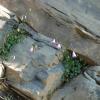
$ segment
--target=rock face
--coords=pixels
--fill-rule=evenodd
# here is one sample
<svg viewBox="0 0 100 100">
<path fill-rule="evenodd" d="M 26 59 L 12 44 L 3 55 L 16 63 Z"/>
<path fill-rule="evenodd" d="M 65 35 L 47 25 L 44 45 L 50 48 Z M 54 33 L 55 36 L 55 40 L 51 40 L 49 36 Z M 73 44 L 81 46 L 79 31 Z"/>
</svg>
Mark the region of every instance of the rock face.
<svg viewBox="0 0 100 100">
<path fill-rule="evenodd" d="M 40 27 L 41 29 L 41 30 L 45 28 L 41 27 L 46 21 L 44 15 L 45 17 L 45 13 L 41 11 L 37 8 L 35 4 L 35 0 L 26 0 L 28 1 L 23 0 L 19 1 L 21 0 L 13 0 L 15 1 L 7 0 L 2 0 L 4 1 L 0 0 L 0 4 L 11 11 L 15 13 L 16 13 L 16 15 L 25 21 L 27 21 L 31 26 L 37 30 L 39 30 Z"/>
<path fill-rule="evenodd" d="M 100 66 L 94 66 L 90 68 L 85 72 L 92 78 L 93 79 L 94 79 L 97 84 L 100 85 Z"/>
<path fill-rule="evenodd" d="M 13 0 L 15 1 L 7 0 L 1 0 L 0 3 L 2 5 L 10 10 L 14 12 L 21 18 L 25 20 L 36 30 L 48 36 L 55 38 L 60 41 L 66 46 L 71 49 L 81 54 L 83 54 L 86 56 L 87 56 L 93 60 L 98 64 L 100 64 L 100 49 L 99 29 L 99 5 L 99 1 L 97 0 L 96 1 L 90 0 L 86 1 L 88 0 L 81 1 L 83 0 L 65 0 L 67 1 L 61 0 L 54 0 L 56 1 L 50 0 L 27 0 L 29 1 L 21 0 Z M 76 26 L 78 26 L 79 31 L 76 31 Z M 82 35 L 82 36 L 79 34 L 80 32 Z M 82 28 L 81 32 L 80 29 L 80 28 Z M 13 6 L 10 6 L 11 5 Z"/>
<path fill-rule="evenodd" d="M 0 37 L 0 43 L 2 47 L 5 41 L 7 34 L 13 30 L 13 28 L 23 29 L 27 31 L 28 33 L 32 35 L 31 37 L 29 36 L 25 37 L 23 41 L 20 43 L 15 45 L 13 49 L 10 52 L 8 61 L 3 61 L 3 66 L 1 63 L 0 66 L 0 77 L 1 79 L 4 75 L 4 67 L 6 67 L 6 75 L 8 84 L 9 84 L 15 88 L 22 92 L 28 96 L 37 100 L 39 100 L 46 99 L 47 95 L 56 89 L 61 83 L 61 79 L 63 72 L 63 66 L 60 61 L 60 58 L 62 58 L 62 52 L 54 47 L 52 43 L 52 39 L 45 36 L 39 33 L 34 32 L 32 28 L 26 24 L 21 23 L 19 24 L 18 20 L 15 20 L 15 17 L 11 17 L 10 13 L 9 15 L 8 13 L 9 18 L 7 18 L 6 13 L 7 15 L 6 11 L 2 17 L 7 19 L 2 19 L 1 17 L 0 21 L 3 22 L 3 21 L 5 22 L 0 24 L 1 29 L 0 32 L 1 32 Z M 1 15 L 3 11 L 4 12 L 3 10 L 1 13 Z M 1 59 L 0 61 L 2 61 Z"/>
<path fill-rule="evenodd" d="M 82 75 L 80 75 L 75 79 L 71 81 L 71 82 L 67 84 L 63 87 L 54 93 L 50 100 L 99 100 L 100 98 L 100 85 L 96 84 L 95 80 L 90 77 L 90 74 L 89 74 L 88 78 L 86 78 Z M 96 66 L 96 69 L 95 67 L 93 68 L 98 70 Z M 100 66 L 97 67 L 100 68 Z M 92 76 L 93 74 L 93 73 L 91 74 Z M 93 69 L 92 70 L 93 72 Z"/>
<path fill-rule="evenodd" d="M 7 69 L 6 71 L 6 75 L 8 80 L 7 82 L 12 86 L 25 94 L 33 99 L 40 100 L 80 100 L 80 99 L 87 100 L 99 100 L 100 98 L 100 66 L 98 66 L 92 67 L 85 72 L 84 75 L 80 75 L 75 79 L 70 82 L 72 83 L 67 84 L 63 87 L 60 88 L 62 89 L 56 89 L 60 86 L 61 82 L 61 77 L 63 73 L 63 66 L 60 61 L 62 57 L 62 52 L 59 50 L 55 49 L 53 45 L 51 43 L 52 39 L 45 36 L 39 33 L 33 31 L 33 29 L 25 24 L 21 23 L 22 22 L 18 23 L 18 20 L 15 20 L 16 18 L 13 13 L 8 11 L 7 9 L 3 8 L 0 6 L 0 41 L 0 48 L 3 43 L 7 34 L 8 33 L 12 30 L 13 26 L 16 27 L 24 29 L 30 34 L 32 35 L 32 37 L 28 36 L 24 38 L 24 40 L 20 43 L 14 46 L 14 47 L 11 51 L 9 60 L 7 61 L 3 61 L 3 62 Z M 36 0 L 26 0 L 28 1 L 22 0 L 13 0 L 15 1 L 7 0 L 0 0 L 0 4 L 1 4 L 6 7 L 15 12 L 24 21 L 28 21 L 31 25 L 36 30 L 54 38 L 54 37 L 60 41 L 66 46 L 66 45 L 71 49 L 90 58 L 98 64 L 100 64 L 100 45 L 98 41 L 99 41 L 99 30 L 98 25 L 99 27 L 99 21 L 96 20 L 100 17 L 93 16 L 97 18 L 95 19 L 87 15 L 82 15 L 87 12 L 89 15 L 90 11 L 84 10 L 84 8 L 82 13 L 80 13 L 82 9 L 76 4 L 80 2 L 82 3 L 82 1 L 80 0 L 76 3 L 75 3 L 77 0 L 72 3 L 72 0 L 66 0 L 68 1 L 60 0 Z M 0 78 L 4 75 L 2 67 L 1 67 Z M 50 94 L 55 90 L 54 95 L 49 98 L 48 94 Z M 73 5 L 72 9 L 70 9 L 69 5 Z M 74 10 L 74 6 L 76 8 L 76 5 L 78 8 Z M 72 12 L 71 16 L 70 12 Z M 80 32 L 82 36 L 79 34 Z M 0 64 L 0 66 L 2 66 L 2 64 Z M 94 3 L 93 0 L 92 3 Z M 92 12 L 91 15 L 93 15 Z M 87 22 L 89 21 L 90 23 Z"/>
<path fill-rule="evenodd" d="M 33 99 L 39 100 L 46 99 L 47 95 L 55 89 L 61 84 L 61 79 L 63 72 L 63 66 L 60 61 L 60 60 L 62 57 L 62 51 L 57 49 L 52 46 L 52 39 L 48 38 L 45 36 L 39 33 L 34 32 L 31 27 L 30 28 L 27 24 L 19 24 L 13 18 L 13 22 L 14 20 L 15 24 L 13 24 L 12 19 L 6 21 L 8 24 L 7 29 L 12 29 L 13 29 L 16 24 L 17 24 L 18 29 L 23 29 L 24 27 L 24 25 L 26 25 L 27 28 L 26 31 L 33 36 L 30 37 L 30 36 L 25 37 L 21 43 L 15 45 L 10 52 L 9 57 L 10 58 L 6 61 L 3 61 L 4 68 L 5 66 L 6 68 L 6 76 L 8 80 L 8 84 L 9 84 L 15 88 L 22 92 Z M 1 69 L 0 76 L 1 78 L 3 75 L 3 69 Z M 13 27 L 9 28 L 10 24 L 9 23 L 11 23 L 12 26 Z M 3 33 L 6 30 L 2 30 Z M 6 32 L 9 33 L 10 31 L 10 30 Z M 1 64 L 0 67 L 1 68 L 2 68 Z"/>
<path fill-rule="evenodd" d="M 100 2 L 98 0 L 92 1 L 94 0 L 83 0 L 85 1 L 79 0 L 58 0 L 60 1 L 56 0 L 55 1 L 51 0 L 30 0 L 26 1 L 22 0 L 23 1 L 17 0 L 12 1 L 8 0 L 0 0 L 0 4 L 12 11 L 16 13 L 19 16 L 26 19 L 31 25 L 37 29 L 39 25 L 37 24 L 39 23 L 41 28 L 42 28 L 41 25 L 43 23 L 45 23 L 46 19 L 42 17 L 46 14 L 39 10 L 41 8 L 47 12 L 49 14 L 53 16 L 62 21 L 62 22 L 67 24 L 69 21 L 69 23 L 74 20 L 75 21 L 81 24 L 94 33 L 95 35 L 100 36 L 99 31 L 100 31 L 99 28 L 100 23 L 99 20 L 100 12 L 100 8 L 99 6 Z M 11 5 L 13 6 L 10 6 Z"/>
<path fill-rule="evenodd" d="M 91 100 L 89 99 L 94 100 L 99 100 L 100 98 L 100 66 L 92 66 L 94 67 L 90 67 L 85 73 L 84 71 L 84 75 L 80 75 L 76 78 L 71 81 L 71 82 L 67 84 L 63 87 L 62 88 L 57 90 L 53 95 L 50 100 L 81 100 L 79 99 L 84 100 Z"/>
<path fill-rule="evenodd" d="M 43 6 L 42 8 L 50 14 L 55 17 L 60 19 L 61 20 L 65 22 L 67 22 L 66 18 L 67 19 L 68 18 L 73 21 L 74 19 L 74 21 L 79 23 L 86 27 L 88 29 L 95 34 L 95 35 L 100 36 L 99 29 L 99 23 L 100 25 L 99 17 L 100 15 L 97 13 L 99 13 L 99 9 L 100 9 L 97 4 L 98 2 L 99 4 L 99 1 L 83 0 L 85 1 L 79 0 L 55 0 L 56 1 L 50 0 L 39 0 L 39 2 L 42 2 Z"/>
<path fill-rule="evenodd" d="M 73 50 L 81 54 L 83 54 L 89 57 L 95 61 L 98 65 L 100 63 L 98 59 L 99 59 L 96 54 L 95 52 L 99 52 L 97 54 L 100 54 L 100 52 L 98 51 L 100 48 L 98 48 L 100 43 L 100 38 L 99 29 L 98 31 L 100 22 L 97 17 L 98 16 L 100 15 L 95 14 L 94 16 L 94 12 L 95 13 L 97 9 L 93 1 L 86 1 L 79 0 L 81 1 L 75 0 L 58 0 L 55 1 L 51 0 L 39 0 L 38 4 L 40 4 L 40 6 L 39 7 L 52 16 L 57 20 L 58 20 L 65 25 L 68 26 L 72 25 L 73 27 L 71 31 L 68 31 L 72 27 L 67 28 L 67 33 L 66 31 L 65 33 L 64 28 L 62 34 L 60 34 L 58 33 L 53 35 L 54 36 L 60 40 L 62 39 L 58 38 L 62 35 L 63 40 L 64 42 L 64 37 L 66 36 L 66 40 L 65 40 L 68 44 L 68 47 Z M 96 9 L 93 11 L 92 13 L 92 9 Z M 95 3 L 97 2 L 99 1 L 95 1 Z M 85 10 L 85 6 L 87 6 L 86 8 Z M 58 34 L 60 35 L 58 36 L 57 36 Z M 90 8 L 88 7 L 91 6 Z M 88 13 L 87 11 L 88 9 Z M 95 15 L 95 19 L 94 17 Z M 78 29 L 77 27 L 78 25 Z M 93 24 L 94 23 L 96 24 Z M 71 25 L 68 25 L 69 24 Z"/>
</svg>

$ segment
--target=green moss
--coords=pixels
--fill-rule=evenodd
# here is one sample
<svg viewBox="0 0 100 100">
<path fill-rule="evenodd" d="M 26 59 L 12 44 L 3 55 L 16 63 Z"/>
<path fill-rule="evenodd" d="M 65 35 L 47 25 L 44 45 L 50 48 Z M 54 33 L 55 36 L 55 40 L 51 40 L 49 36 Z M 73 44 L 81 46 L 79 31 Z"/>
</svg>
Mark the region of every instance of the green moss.
<svg viewBox="0 0 100 100">
<path fill-rule="evenodd" d="M 64 82 L 68 82 L 69 81 L 73 78 L 80 74 L 83 69 L 87 67 L 87 65 L 84 61 L 84 60 L 77 57 L 78 58 L 72 58 L 71 53 L 69 51 L 65 51 L 67 52 L 64 52 L 63 57 L 63 62 L 62 60 L 64 67 L 64 72 L 63 77 L 62 77 Z"/>
<path fill-rule="evenodd" d="M 2 47 L 0 47 L 0 58 L 4 60 L 7 60 L 9 54 L 11 50 L 14 46 L 16 44 L 22 41 L 25 36 L 26 36 L 27 32 L 25 30 L 19 29 L 13 29 L 12 32 L 8 33 L 8 34 Z"/>
</svg>

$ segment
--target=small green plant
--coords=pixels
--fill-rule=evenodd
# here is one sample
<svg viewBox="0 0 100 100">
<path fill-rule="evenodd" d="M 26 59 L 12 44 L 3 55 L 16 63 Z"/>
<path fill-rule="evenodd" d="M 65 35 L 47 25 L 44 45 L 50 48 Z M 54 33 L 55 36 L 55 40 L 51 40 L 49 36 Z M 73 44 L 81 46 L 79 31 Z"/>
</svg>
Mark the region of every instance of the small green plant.
<svg viewBox="0 0 100 100">
<path fill-rule="evenodd" d="M 26 37 L 24 36 L 28 33 L 24 30 L 22 29 L 13 29 L 12 32 L 8 33 L 8 34 L 2 46 L 1 48 L 0 46 L 0 58 L 4 60 L 7 60 L 9 53 L 15 44 L 16 44 L 22 41 L 23 37 Z"/>
<path fill-rule="evenodd" d="M 73 78 L 77 76 L 79 74 L 80 74 L 83 68 L 86 68 L 87 64 L 81 59 L 77 57 L 78 58 L 73 58 L 70 52 L 69 51 L 65 51 L 67 52 L 64 52 L 63 57 L 63 62 L 62 60 L 64 67 L 64 72 L 63 77 L 62 77 L 64 82 L 68 82 L 69 81 Z"/>
</svg>

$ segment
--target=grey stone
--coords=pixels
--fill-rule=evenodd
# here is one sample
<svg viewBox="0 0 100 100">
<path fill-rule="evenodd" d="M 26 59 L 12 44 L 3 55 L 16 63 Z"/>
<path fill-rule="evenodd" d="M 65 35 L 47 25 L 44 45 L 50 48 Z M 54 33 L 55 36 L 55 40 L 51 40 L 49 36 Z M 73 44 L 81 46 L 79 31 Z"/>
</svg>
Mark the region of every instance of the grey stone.
<svg viewBox="0 0 100 100">
<path fill-rule="evenodd" d="M 38 66 L 42 66 L 49 67 L 47 66 L 51 67 L 49 66 L 55 66 L 53 65 L 58 64 L 60 59 L 62 59 L 62 51 L 58 50 L 56 50 L 56 49 L 51 42 L 52 40 L 52 39 L 45 36 L 40 33 L 37 33 L 33 31 L 31 27 L 30 27 L 26 24 L 24 23 L 19 24 L 19 27 L 17 28 L 22 29 L 23 29 L 27 31 L 31 38 L 35 40 L 37 45 L 38 50 L 35 52 L 33 58 L 32 56 L 33 61 L 33 65 L 34 64 Z M 42 46 L 40 46 L 41 44 L 42 42 Z M 53 52 L 48 52 L 51 51 Z"/>
<path fill-rule="evenodd" d="M 95 18 L 95 13 L 93 16 L 89 14 L 91 13 L 86 14 L 84 9 L 80 8 L 83 7 L 84 7 L 89 4 L 91 5 L 93 3 L 95 5 L 97 5 L 97 3 L 95 3 L 99 1 L 82 1 L 80 0 L 81 3 L 79 4 L 79 1 L 77 0 L 76 1 L 70 0 L 71 1 L 67 0 L 68 1 L 61 0 L 57 1 L 59 0 L 54 1 L 52 0 L 38 0 L 37 3 L 37 5 L 50 15 L 54 17 L 54 18 L 60 22 L 56 26 L 57 21 L 53 23 L 51 22 L 50 24 L 50 21 L 47 30 L 48 28 L 47 35 L 57 38 L 60 41 L 66 46 L 72 50 L 79 53 L 80 54 L 84 54 L 84 56 L 88 57 L 98 64 L 100 64 L 99 60 L 100 60 L 99 56 L 98 55 L 100 54 L 99 49 L 100 45 L 98 41 L 100 41 L 99 34 L 99 21 L 96 16 Z M 82 32 L 80 33 L 84 35 L 82 36 L 75 30 L 76 28 L 76 24 L 84 29 L 82 30 L 84 31 L 80 31 Z M 72 22 L 73 23 L 67 23 L 69 22 L 65 20 L 68 20 Z M 48 19 L 52 21 L 54 21 L 54 19 Z M 81 5 L 80 4 L 81 4 L 85 6 L 79 6 Z M 52 27 L 50 28 L 49 25 L 54 27 Z M 88 39 L 88 38 L 92 38 L 93 39 Z M 92 5 L 94 8 L 96 7 Z M 97 8 L 94 10 L 98 10 Z M 74 22 L 75 21 L 78 21 L 76 22 L 78 23 Z M 63 24 L 63 25 L 61 24 L 62 22 Z M 83 4 L 87 4 L 85 5 Z M 73 22 L 73 18 L 74 20 Z M 86 3 L 87 2 L 89 3 Z M 91 8 L 92 10 L 92 7 Z"/>
<path fill-rule="evenodd" d="M 50 67 L 47 71 L 48 74 L 48 78 L 47 78 L 45 87 L 43 91 L 41 91 L 41 94 L 44 95 L 45 98 L 48 94 L 52 93 L 56 88 L 57 88 L 61 85 L 62 81 L 62 77 L 64 69 L 62 64 L 59 64 L 55 66 L 51 68 Z"/>
<path fill-rule="evenodd" d="M 98 94 L 99 89 L 100 91 L 100 86 L 96 84 L 94 80 L 91 79 L 93 78 L 88 79 L 81 75 L 78 76 L 78 77 L 73 80 L 69 83 L 65 85 L 65 86 L 60 89 L 57 90 L 53 95 L 50 100 L 91 100 L 89 99 L 94 100 L 99 100 L 100 98 L 100 94 Z"/>
<path fill-rule="evenodd" d="M 57 1 L 49 0 L 39 0 L 39 3 L 42 2 L 40 6 L 42 5 L 42 9 L 43 9 L 50 14 L 58 19 L 64 21 L 62 20 L 67 21 L 66 18 L 68 19 L 68 17 L 71 21 L 75 21 L 81 24 L 94 33 L 95 35 L 100 36 L 99 31 L 100 31 L 99 28 L 99 23 L 100 25 L 99 19 L 98 19 L 100 15 L 99 14 L 98 15 L 99 11 L 100 8 L 97 7 L 97 3 L 99 3 L 98 1 L 84 0 L 85 1 L 79 0 L 81 1 L 75 0 L 77 1 L 70 0 L 70 1 L 68 0 L 64 1 L 66 0 L 58 0 L 60 1 L 56 0 Z"/>
<path fill-rule="evenodd" d="M 99 19 L 99 5 L 98 7 L 99 3 L 98 0 L 95 1 L 91 0 L 83 0 L 85 1 L 79 0 L 65 0 L 67 1 L 61 0 L 55 0 L 57 1 L 49 0 L 35 0 L 21 1 L 17 0 L 13 1 L 9 0 L 1 0 L 0 2 L 4 7 L 9 9 L 11 11 L 15 12 L 17 16 L 20 16 L 20 19 L 23 15 L 26 16 L 26 20 L 33 28 L 39 32 L 44 34 L 48 36 L 56 39 L 69 48 L 74 51 L 79 53 L 80 54 L 84 54 L 84 56 L 88 57 L 98 64 L 100 64 L 100 55 L 99 57 L 100 51 L 100 44 L 91 39 L 86 38 L 89 36 L 81 36 L 77 33 L 75 29 L 76 28 L 76 24 L 75 22 L 73 26 L 73 21 L 72 19 L 78 20 L 80 23 L 82 25 L 87 28 L 87 31 L 85 32 L 89 31 L 89 33 L 94 37 L 99 34 Z M 86 14 L 87 11 L 86 10 L 88 7 L 88 13 Z M 96 37 L 96 39 L 99 39 L 99 37 Z M 68 15 L 66 15 L 62 14 L 64 13 Z M 93 31 L 91 33 L 89 30 Z M 55 8 L 52 8 L 53 6 Z M 49 5 L 46 4 L 48 3 Z M 50 7 L 51 5 L 52 7 Z M 76 19 L 75 17 L 76 15 Z M 82 34 L 84 34 L 83 32 Z M 13 6 L 10 6 L 11 5 Z M 94 34 L 91 34 L 92 33 Z"/>
<path fill-rule="evenodd" d="M 36 74 L 36 78 L 42 82 L 42 83 L 46 85 L 48 83 L 46 82 L 48 77 L 48 73 L 44 70 L 42 70 L 40 71 Z"/>
<path fill-rule="evenodd" d="M 94 66 L 90 68 L 85 72 L 90 76 L 90 77 L 94 79 L 97 83 L 98 84 L 100 85 L 100 66 Z"/>
<path fill-rule="evenodd" d="M 34 54 L 33 51 L 29 50 L 33 47 L 32 45 L 34 42 L 35 41 L 28 37 L 26 38 L 24 38 L 24 39 L 21 43 L 17 44 L 12 50 L 10 55 L 9 53 L 9 58 L 7 62 L 4 63 L 8 66 L 9 70 L 10 69 L 16 73 L 17 73 L 17 76 L 21 78 L 21 79 L 25 81 L 29 81 L 33 79 L 34 77 L 35 66 L 34 68 L 31 62 L 33 54 Z M 13 78 L 17 79 L 16 74 L 14 75 L 13 76 L 8 74 L 7 77 L 8 75 L 9 79 L 13 77 Z M 38 67 L 37 65 L 36 67 Z"/>
<path fill-rule="evenodd" d="M 12 76 L 9 76 L 7 77 L 9 81 L 8 84 L 12 85 L 15 88 L 26 95 L 32 98 L 32 99 L 41 100 L 43 99 L 41 98 L 47 98 L 47 95 L 56 89 L 61 83 L 62 82 L 61 79 L 63 72 L 63 67 L 60 63 L 59 65 L 53 67 L 53 68 L 42 70 L 38 70 L 36 74 L 35 72 L 36 75 L 34 76 L 36 77 L 32 76 L 32 73 L 30 73 L 29 69 L 28 72 L 29 72 L 28 75 L 24 75 L 23 78 L 20 76 L 19 77 L 17 72 L 17 75 L 15 70 L 15 72 L 10 70 L 7 70 L 7 75 L 11 75 L 12 74 Z M 30 75 L 31 75 L 31 77 L 34 77 L 32 80 L 28 80 L 27 82 L 27 76 Z M 16 76 L 16 79 L 13 77 Z M 24 72 L 19 72 L 22 73 Z M 7 69 L 9 69 L 8 67 Z M 32 70 L 31 68 L 30 70 Z M 9 74 L 10 72 L 11 74 Z M 12 77 L 14 78 L 11 78 Z M 29 78 L 30 79 L 30 76 Z"/>
<path fill-rule="evenodd" d="M 92 13 L 88 9 L 88 14 L 87 12 L 85 8 L 86 8 L 90 7 L 92 2 L 93 9 L 94 5 L 99 5 L 98 1 L 91 1 L 90 6 L 88 6 L 88 5 L 90 1 L 83 0 L 85 1 L 77 0 L 66 0 L 68 1 L 60 0 L 30 0 L 26 1 L 22 0 L 23 1 L 17 0 L 13 1 L 9 0 L 0 0 L 0 3 L 10 10 L 12 10 L 19 16 L 26 21 L 39 32 L 40 32 L 49 36 L 55 38 L 60 41 L 66 46 L 66 45 L 71 49 L 90 58 L 98 64 L 100 64 L 100 46 L 97 42 L 87 38 L 88 37 L 83 37 L 78 34 L 75 29 L 76 28 L 76 24 L 82 27 L 82 28 L 86 27 L 87 28 L 86 32 L 88 31 L 94 38 L 99 39 L 99 21 L 99 17 L 95 16 L 94 12 Z M 23 40 L 23 42 L 15 46 L 11 52 L 9 60 L 4 63 L 8 66 L 7 68 L 7 72 L 6 74 L 10 84 L 31 97 L 36 99 L 37 100 L 41 100 L 43 96 L 43 98 L 47 99 L 46 96 L 50 91 L 52 92 L 55 88 L 59 86 L 61 82 L 61 77 L 63 73 L 63 66 L 59 65 L 59 61 L 56 55 L 55 55 L 58 51 L 58 56 L 60 52 L 49 46 L 44 43 L 41 44 L 28 37 Z M 97 73 L 90 70 L 85 73 L 88 75 L 89 79 L 88 78 L 86 79 L 81 75 L 71 82 L 71 84 L 67 84 L 63 89 L 63 87 L 55 93 L 54 94 L 52 98 L 51 96 L 51 100 L 59 100 L 63 99 L 67 100 L 75 100 L 81 99 L 86 100 L 90 99 L 95 100 L 99 100 L 100 98 L 100 86 L 95 82 L 99 82 L 99 76 L 98 71 Z M 3 25 L 4 27 L 6 22 L 5 19 L 1 20 L 1 24 L 2 22 L 1 29 Z M 49 40 L 48 39 L 48 38 L 40 34 L 39 36 L 43 39 Z M 80 8 L 79 4 L 84 6 L 82 6 L 85 9 L 80 9 Z M 37 45 L 36 46 L 35 50 L 33 50 L 33 44 Z M 4 36 L 1 33 L 1 40 Z M 32 32 L 29 33 L 33 33 L 30 28 L 28 28 L 30 29 L 26 28 Z M 7 29 L 12 28 L 12 24 L 10 28 L 9 26 Z M 85 3 L 87 7 L 85 7 L 84 4 Z M 43 56 L 46 59 L 42 59 Z M 23 27 L 21 26 L 21 23 L 19 27 Z M 52 65 L 54 64 L 55 66 Z"/>
<path fill-rule="evenodd" d="M 58 59 L 60 52 L 58 51 L 57 53 L 56 49 L 54 49 L 50 47 L 45 46 L 39 50 L 36 52 L 35 52 L 33 57 L 32 58 L 33 65 L 34 64 L 38 66 L 51 67 L 59 63 L 59 57 Z M 51 51 L 53 52 L 48 52 Z M 58 52 L 58 57 L 57 55 Z"/>
<path fill-rule="evenodd" d="M 38 32 L 34 32 L 36 31 L 31 27 L 27 25 L 29 24 L 24 23 L 20 23 L 18 27 L 19 29 L 23 29 L 27 31 L 28 33 L 29 31 L 29 34 L 34 36 L 35 35 L 36 37 L 37 33 Z M 33 30 L 34 30 L 34 31 L 33 32 Z"/>
<path fill-rule="evenodd" d="M 21 42 L 17 44 L 12 48 L 10 53 L 9 55 L 9 59 L 6 61 L 4 61 L 5 66 L 7 67 L 6 70 L 6 74 L 8 81 L 9 79 L 8 84 L 9 84 L 15 88 L 17 88 L 19 91 L 24 93 L 32 98 L 34 98 L 37 100 L 42 100 L 42 96 L 43 98 L 46 97 L 49 93 L 49 91 L 52 91 L 61 84 L 61 77 L 63 73 L 63 65 L 58 63 L 60 63 L 60 62 L 57 56 L 57 54 L 61 53 L 61 51 L 55 49 L 49 46 L 44 43 L 43 43 L 44 45 L 43 46 L 38 48 L 38 44 L 41 43 L 36 41 L 30 37 L 26 36 L 28 37 L 24 37 L 24 38 Z M 36 48 L 34 52 L 34 48 L 33 44 L 36 45 L 37 45 L 37 50 Z M 42 55 L 44 56 L 41 57 L 41 55 Z M 39 55 L 40 54 L 40 57 Z"/>
</svg>

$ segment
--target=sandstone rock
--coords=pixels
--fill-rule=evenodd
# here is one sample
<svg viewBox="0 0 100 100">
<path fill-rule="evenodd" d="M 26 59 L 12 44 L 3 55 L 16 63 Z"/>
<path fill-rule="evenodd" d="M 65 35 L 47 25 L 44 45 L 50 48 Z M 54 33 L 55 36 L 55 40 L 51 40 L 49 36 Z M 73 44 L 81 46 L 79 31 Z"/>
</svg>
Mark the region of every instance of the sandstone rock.
<svg viewBox="0 0 100 100">
<path fill-rule="evenodd" d="M 94 100 L 99 100 L 100 98 L 100 86 L 96 84 L 94 80 L 92 78 L 88 79 L 81 75 L 78 76 L 78 77 L 73 80 L 69 83 L 67 84 L 63 87 L 54 93 L 50 100 L 91 100 L 89 99 Z"/>
</svg>

